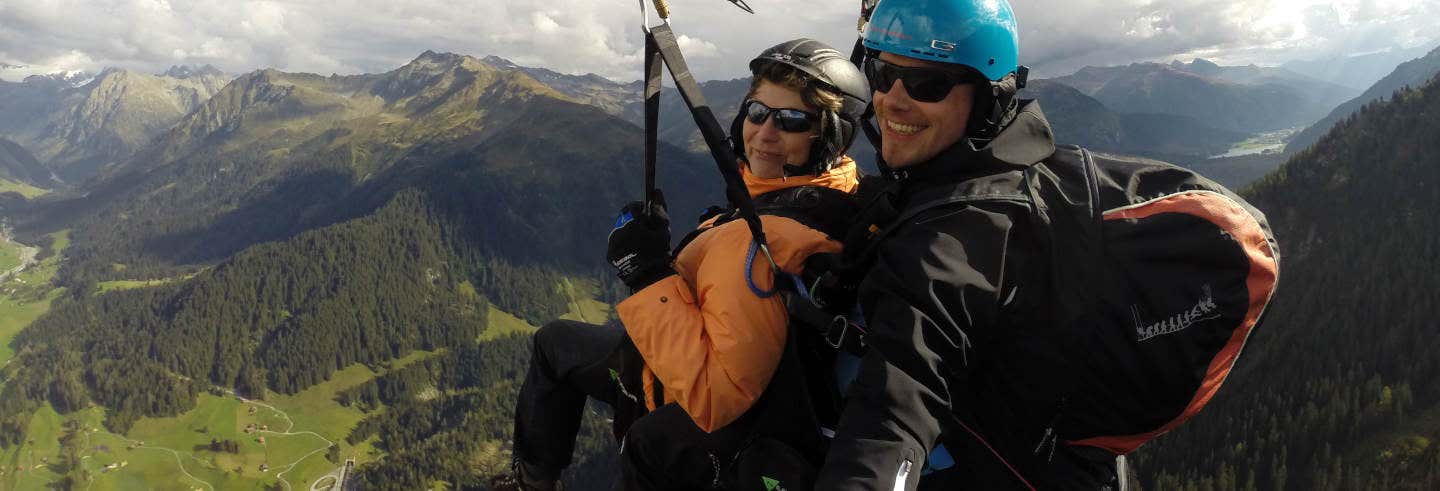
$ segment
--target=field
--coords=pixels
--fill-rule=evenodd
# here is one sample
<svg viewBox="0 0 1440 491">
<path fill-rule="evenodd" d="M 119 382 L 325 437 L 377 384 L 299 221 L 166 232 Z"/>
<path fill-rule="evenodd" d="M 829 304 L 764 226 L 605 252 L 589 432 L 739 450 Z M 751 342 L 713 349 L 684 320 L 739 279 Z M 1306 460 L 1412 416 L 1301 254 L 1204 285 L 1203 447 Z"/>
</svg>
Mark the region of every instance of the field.
<svg viewBox="0 0 1440 491">
<path fill-rule="evenodd" d="M 0 237 L 0 272 L 8 271 L 20 264 L 20 245 L 7 241 Z"/>
<path fill-rule="evenodd" d="M 1304 129 L 1303 127 L 1285 129 L 1261 133 L 1233 145 L 1226 153 L 1211 157 L 1216 158 L 1236 157 L 1266 153 L 1280 153 L 1284 151 L 1286 143 L 1293 135 Z"/>
<path fill-rule="evenodd" d="M 123 280 L 99 282 L 96 285 L 96 293 L 105 293 L 110 291 L 136 289 L 163 285 L 174 281 L 174 279 L 159 279 L 157 280 Z"/>
<path fill-rule="evenodd" d="M 610 315 L 611 306 L 603 302 L 594 299 L 598 297 L 598 286 L 591 280 L 565 278 L 560 286 L 570 299 L 568 306 L 568 313 L 560 317 L 564 319 L 580 321 L 597 324 L 604 323 Z"/>
<path fill-rule="evenodd" d="M 55 289 L 50 286 L 50 282 L 59 266 L 60 254 L 69 243 L 69 234 L 67 230 L 51 235 L 54 240 L 52 247 L 56 252 L 42 261 L 0 284 L 0 365 L 7 363 L 14 355 L 9 343 L 18 332 L 49 310 L 51 301 L 63 294 L 63 289 Z"/>
<path fill-rule="evenodd" d="M 32 199 L 39 196 L 49 193 L 49 191 L 32 186 L 27 184 L 0 178 L 0 194 L 11 192 L 16 192 L 28 199 Z"/>
</svg>

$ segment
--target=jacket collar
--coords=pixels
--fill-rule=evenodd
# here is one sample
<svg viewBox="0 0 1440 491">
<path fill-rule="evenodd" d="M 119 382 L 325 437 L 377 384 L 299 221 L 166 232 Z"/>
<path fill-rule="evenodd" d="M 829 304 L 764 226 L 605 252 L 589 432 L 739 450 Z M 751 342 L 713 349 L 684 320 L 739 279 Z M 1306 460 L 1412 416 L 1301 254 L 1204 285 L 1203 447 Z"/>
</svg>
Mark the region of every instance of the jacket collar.
<svg viewBox="0 0 1440 491">
<path fill-rule="evenodd" d="M 900 180 L 924 180 L 959 175 L 982 175 L 998 171 L 1029 167 L 1050 157 L 1055 151 L 1053 132 L 1041 109 L 1038 101 L 1026 100 L 1021 102 L 1014 118 L 995 138 L 988 140 L 964 139 L 928 161 L 893 171 Z"/>
<path fill-rule="evenodd" d="M 792 176 L 779 178 L 764 178 L 754 175 L 745 164 L 741 164 L 741 173 L 751 198 L 771 192 L 801 186 L 813 186 L 829 188 L 845 192 L 853 192 L 858 185 L 858 166 L 850 157 L 844 156 L 842 161 L 825 172 L 819 175 Z"/>
</svg>

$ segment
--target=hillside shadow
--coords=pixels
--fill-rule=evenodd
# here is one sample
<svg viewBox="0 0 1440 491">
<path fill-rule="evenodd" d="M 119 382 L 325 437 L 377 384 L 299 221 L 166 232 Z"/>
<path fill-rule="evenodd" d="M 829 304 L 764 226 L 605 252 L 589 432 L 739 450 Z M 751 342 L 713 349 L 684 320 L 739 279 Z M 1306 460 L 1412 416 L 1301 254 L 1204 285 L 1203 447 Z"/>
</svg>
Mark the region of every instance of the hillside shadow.
<svg viewBox="0 0 1440 491">
<path fill-rule="evenodd" d="M 142 242 L 142 250 L 176 264 L 189 264 L 210 262 L 228 257 L 239 251 L 256 244 L 287 239 L 306 230 L 335 223 L 346 217 L 366 213 L 371 210 L 355 210 L 351 213 L 338 213 L 334 208 L 337 199 L 346 195 L 354 188 L 353 175 L 349 170 L 333 168 L 295 175 L 276 180 L 263 195 L 247 201 L 245 205 L 222 215 L 206 226 L 148 238 Z"/>
</svg>

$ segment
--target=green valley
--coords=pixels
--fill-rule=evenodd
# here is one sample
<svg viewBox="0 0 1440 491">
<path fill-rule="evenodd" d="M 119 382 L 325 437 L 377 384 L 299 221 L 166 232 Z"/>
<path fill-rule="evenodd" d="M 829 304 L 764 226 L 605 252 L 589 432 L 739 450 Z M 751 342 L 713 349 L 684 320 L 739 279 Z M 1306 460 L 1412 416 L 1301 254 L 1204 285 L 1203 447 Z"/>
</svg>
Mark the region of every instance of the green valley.
<svg viewBox="0 0 1440 491">
<path fill-rule="evenodd" d="M 26 198 L 33 198 L 41 196 L 48 193 L 48 190 L 38 188 L 29 184 L 23 183 L 0 177 L 0 194 L 7 193 L 17 193 Z"/>
</svg>

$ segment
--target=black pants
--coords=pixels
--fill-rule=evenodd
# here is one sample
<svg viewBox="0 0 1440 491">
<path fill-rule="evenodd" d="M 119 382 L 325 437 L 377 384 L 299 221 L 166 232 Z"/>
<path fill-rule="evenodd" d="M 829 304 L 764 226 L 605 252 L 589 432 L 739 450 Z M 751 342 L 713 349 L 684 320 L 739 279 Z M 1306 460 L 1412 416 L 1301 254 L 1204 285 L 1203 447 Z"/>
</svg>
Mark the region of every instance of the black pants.
<svg viewBox="0 0 1440 491">
<path fill-rule="evenodd" d="M 781 359 L 764 393 L 741 417 L 707 434 L 676 404 L 663 405 L 630 426 L 621 454 L 622 472 L 628 490 L 676 489 L 727 489 L 732 490 L 813 489 L 814 471 L 823 460 L 824 443 L 807 379 L 793 342 L 787 342 L 786 353 Z"/>
<path fill-rule="evenodd" d="M 761 461 L 765 476 L 788 476 L 793 468 L 802 468 L 799 458 L 775 453 L 765 446 L 754 447 L 758 420 L 753 413 L 709 434 L 700 429 L 680 406 L 670 402 L 647 414 L 641 378 L 643 360 L 620 324 L 598 325 L 562 320 L 549 323 L 533 334 L 532 360 L 517 401 L 514 432 L 514 455 L 535 478 L 555 479 L 570 464 L 587 396 L 605 403 L 615 409 L 613 432 L 621 443 L 622 481 L 618 487 L 630 490 L 711 489 L 764 489 L 759 471 L 737 474 L 738 469 L 752 467 L 745 462 Z M 741 451 L 751 448 L 766 449 L 755 458 L 745 458 Z M 736 487 L 737 475 L 755 474 L 740 487 Z"/>
<path fill-rule="evenodd" d="M 680 406 L 672 403 L 660 407 L 634 422 L 626 435 L 621 454 L 622 476 L 626 490 L 695 490 L 732 489 L 733 467 L 740 452 L 749 442 L 753 433 L 745 430 L 746 425 L 741 421 L 707 433 L 700 429 Z"/>
<path fill-rule="evenodd" d="M 596 325 L 573 321 L 557 320 L 542 327 L 533 335 L 531 363 L 517 400 L 514 431 L 514 456 L 538 477 L 554 479 L 570 464 L 587 396 L 612 406 L 615 414 L 613 430 L 617 439 L 623 436 L 631 423 L 645 412 L 640 374 L 643 362 L 622 326 L 616 324 Z"/>
</svg>

